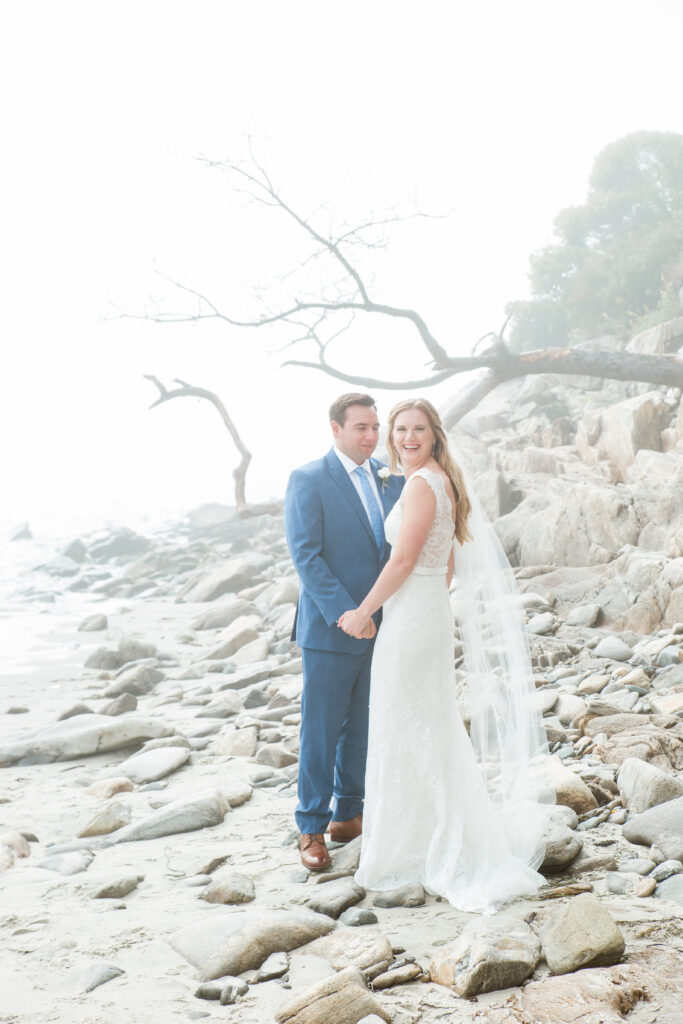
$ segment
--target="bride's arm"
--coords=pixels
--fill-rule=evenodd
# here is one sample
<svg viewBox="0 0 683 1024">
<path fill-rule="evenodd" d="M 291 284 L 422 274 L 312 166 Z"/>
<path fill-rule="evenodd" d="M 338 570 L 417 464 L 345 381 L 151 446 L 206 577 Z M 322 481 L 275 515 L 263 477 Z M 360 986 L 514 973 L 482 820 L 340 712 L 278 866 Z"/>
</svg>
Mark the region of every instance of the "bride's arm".
<svg viewBox="0 0 683 1024">
<path fill-rule="evenodd" d="M 338 625 L 351 635 L 359 635 L 367 625 L 369 619 L 402 585 L 413 570 L 429 533 L 436 512 L 436 498 L 431 488 L 422 477 L 416 476 L 405 485 L 400 532 L 390 558 L 371 590 L 356 610 L 345 612 L 339 620 Z"/>
<path fill-rule="evenodd" d="M 451 547 L 447 565 L 447 572 L 446 576 L 447 588 L 450 588 L 453 579 L 454 573 L 454 548 L 455 540 L 454 543 Z"/>
</svg>

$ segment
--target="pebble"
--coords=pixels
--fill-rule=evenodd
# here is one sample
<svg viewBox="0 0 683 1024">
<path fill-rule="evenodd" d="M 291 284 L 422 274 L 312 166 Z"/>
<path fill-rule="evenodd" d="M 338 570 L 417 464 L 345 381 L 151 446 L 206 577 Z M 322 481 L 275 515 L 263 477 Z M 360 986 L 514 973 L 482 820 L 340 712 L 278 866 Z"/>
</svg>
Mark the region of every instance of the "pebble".
<svg viewBox="0 0 683 1024">
<path fill-rule="evenodd" d="M 377 916 L 371 909 L 354 906 L 344 911 L 339 918 L 340 923 L 347 926 L 356 927 L 367 925 L 376 924 L 378 920 Z"/>
<path fill-rule="evenodd" d="M 655 890 L 657 883 L 653 878 L 641 878 L 635 889 L 636 896 L 643 898 L 652 895 Z"/>
</svg>

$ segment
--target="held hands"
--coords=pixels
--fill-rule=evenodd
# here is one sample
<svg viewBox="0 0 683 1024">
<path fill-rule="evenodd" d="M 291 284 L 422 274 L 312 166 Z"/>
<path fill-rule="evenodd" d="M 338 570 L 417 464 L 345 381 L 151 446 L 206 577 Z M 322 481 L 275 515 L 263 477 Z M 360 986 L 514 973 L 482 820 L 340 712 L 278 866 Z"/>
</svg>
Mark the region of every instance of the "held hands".
<svg viewBox="0 0 683 1024">
<path fill-rule="evenodd" d="M 376 633 L 376 627 L 372 618 L 364 619 L 358 610 L 349 610 L 342 615 L 338 621 L 337 626 L 352 637 L 360 639 L 372 639 Z"/>
</svg>

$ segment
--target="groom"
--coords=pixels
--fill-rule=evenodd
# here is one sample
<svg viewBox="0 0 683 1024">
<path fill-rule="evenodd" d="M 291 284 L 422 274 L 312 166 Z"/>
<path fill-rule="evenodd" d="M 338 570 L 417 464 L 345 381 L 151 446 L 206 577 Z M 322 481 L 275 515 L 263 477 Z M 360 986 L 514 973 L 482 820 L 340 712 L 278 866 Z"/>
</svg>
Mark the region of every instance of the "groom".
<svg viewBox="0 0 683 1024">
<path fill-rule="evenodd" d="M 374 401 L 369 395 L 354 393 L 340 395 L 329 410 L 334 446 L 323 458 L 295 470 L 289 480 L 284 507 L 287 542 L 302 585 L 293 635 L 302 650 L 303 666 L 297 819 L 300 834 L 300 860 L 310 870 L 323 870 L 331 864 L 324 836 L 329 822 L 331 840 L 346 842 L 361 834 L 368 727 L 370 665 L 379 615 L 369 625 L 366 637 L 355 640 L 336 626 L 343 612 L 358 606 L 376 580 L 389 556 L 382 523 L 401 493 L 403 478 L 377 475 L 382 464 L 371 458 L 378 441 L 379 423 Z"/>
</svg>

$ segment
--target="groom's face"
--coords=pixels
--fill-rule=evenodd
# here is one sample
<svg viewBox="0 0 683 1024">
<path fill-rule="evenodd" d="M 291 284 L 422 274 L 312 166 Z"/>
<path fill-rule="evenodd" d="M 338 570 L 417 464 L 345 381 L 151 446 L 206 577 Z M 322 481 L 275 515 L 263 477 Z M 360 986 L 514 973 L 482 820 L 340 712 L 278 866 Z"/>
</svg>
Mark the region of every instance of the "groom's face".
<svg viewBox="0 0 683 1024">
<path fill-rule="evenodd" d="M 379 421 L 375 409 L 371 407 L 358 405 L 352 405 L 346 409 L 343 426 L 333 420 L 331 424 L 336 447 L 347 456 L 360 465 L 371 456 L 377 446 L 379 434 Z"/>
</svg>

